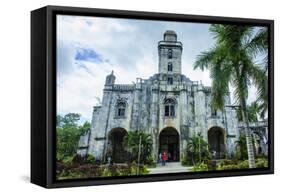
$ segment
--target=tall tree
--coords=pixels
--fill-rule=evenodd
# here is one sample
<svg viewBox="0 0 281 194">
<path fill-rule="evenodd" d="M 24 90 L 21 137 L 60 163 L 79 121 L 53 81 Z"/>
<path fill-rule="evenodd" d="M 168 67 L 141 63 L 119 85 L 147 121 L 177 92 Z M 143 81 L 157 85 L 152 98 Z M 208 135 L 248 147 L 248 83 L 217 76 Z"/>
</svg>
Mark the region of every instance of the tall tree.
<svg viewBox="0 0 281 194">
<path fill-rule="evenodd" d="M 237 152 L 237 158 L 243 160 L 247 158 L 247 146 L 246 137 L 244 135 L 240 135 L 238 140 L 235 141 Z"/>
<path fill-rule="evenodd" d="M 141 163 L 144 163 L 148 162 L 150 155 L 151 157 L 152 149 L 152 140 L 151 135 L 140 130 L 138 131 L 129 131 L 124 138 L 123 142 L 125 147 L 126 147 L 131 156 L 132 161 L 137 161 L 138 159 L 139 150 L 140 136 L 141 138 L 141 146 L 140 159 Z"/>
<path fill-rule="evenodd" d="M 70 113 L 63 116 L 57 115 L 56 139 L 57 143 L 56 144 L 56 155 L 58 160 L 63 160 L 67 158 L 67 157 L 71 157 L 75 154 L 77 149 L 78 143 L 80 137 L 84 132 L 90 128 L 90 123 L 86 121 L 81 125 L 77 124 L 80 119 L 80 115 L 75 113 Z"/>
<path fill-rule="evenodd" d="M 253 102 L 249 105 L 247 105 L 246 110 L 248 115 L 249 121 L 250 122 L 257 122 L 258 120 L 258 116 L 262 115 L 261 114 L 261 109 L 257 102 L 258 101 L 255 101 Z M 242 121 L 242 114 L 240 106 L 237 110 L 237 114 L 239 122 L 240 121 Z"/>
<path fill-rule="evenodd" d="M 188 139 L 187 144 L 187 155 L 191 157 L 190 159 L 192 160 L 193 165 L 195 165 L 197 163 L 201 163 L 201 161 L 209 157 L 210 154 L 208 148 L 208 144 L 204 139 L 201 133 L 196 133 L 198 134 L 195 134 L 191 137 Z"/>
<path fill-rule="evenodd" d="M 241 106 L 242 119 L 245 124 L 245 133 L 247 145 L 249 168 L 255 168 L 255 160 L 251 135 L 249 127 L 249 120 L 246 108 L 246 103 L 248 96 L 248 88 L 252 83 L 260 90 L 259 96 L 263 96 L 266 91 L 260 91 L 264 89 L 264 83 L 266 79 L 266 76 L 264 72 L 264 68 L 254 62 L 255 57 L 261 52 L 264 39 L 256 37 L 259 35 L 254 27 L 235 25 L 212 24 L 209 29 L 216 41 L 214 47 L 207 51 L 205 51 L 198 55 L 194 67 L 195 69 L 200 68 L 201 70 L 208 69 L 210 70 L 210 76 L 212 80 L 212 90 L 211 94 L 212 102 L 212 107 L 216 109 L 223 109 L 225 104 L 225 97 L 229 92 L 229 84 L 234 88 L 234 96 L 237 103 Z"/>
<path fill-rule="evenodd" d="M 258 104 L 259 114 L 261 118 L 265 118 L 265 114 L 267 113 L 268 109 L 268 29 L 264 27 L 264 28 L 259 29 L 258 31 L 253 38 L 249 43 L 247 47 L 251 53 L 256 56 L 259 55 L 262 57 L 261 62 L 260 60 L 259 64 L 261 67 L 263 76 L 259 76 L 256 80 L 253 81 L 257 82 L 255 84 L 257 87 L 257 101 L 256 101 Z"/>
</svg>

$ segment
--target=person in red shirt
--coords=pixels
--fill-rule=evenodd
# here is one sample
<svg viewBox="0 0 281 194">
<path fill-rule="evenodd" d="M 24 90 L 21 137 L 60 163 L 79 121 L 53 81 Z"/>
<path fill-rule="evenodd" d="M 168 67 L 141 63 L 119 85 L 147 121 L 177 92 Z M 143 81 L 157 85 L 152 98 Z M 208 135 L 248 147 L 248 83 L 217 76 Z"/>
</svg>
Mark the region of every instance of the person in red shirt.
<svg viewBox="0 0 281 194">
<path fill-rule="evenodd" d="M 162 165 L 165 166 L 167 158 L 167 153 L 164 151 L 162 154 Z"/>
</svg>

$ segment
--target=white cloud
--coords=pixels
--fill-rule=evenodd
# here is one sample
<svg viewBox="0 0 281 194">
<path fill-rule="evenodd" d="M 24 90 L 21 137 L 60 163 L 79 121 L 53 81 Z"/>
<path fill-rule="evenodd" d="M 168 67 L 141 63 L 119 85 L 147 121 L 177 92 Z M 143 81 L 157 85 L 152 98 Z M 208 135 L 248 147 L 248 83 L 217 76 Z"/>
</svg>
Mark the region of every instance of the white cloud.
<svg viewBox="0 0 281 194">
<path fill-rule="evenodd" d="M 177 31 L 179 41 L 183 42 L 182 67 L 182 73 L 194 81 L 202 81 L 203 84 L 210 86 L 211 82 L 208 71 L 193 70 L 193 65 L 196 55 L 212 46 L 213 41 L 208 30 L 208 24 L 198 24 L 175 22 L 169 22 L 138 20 L 74 16 L 62 16 L 57 16 L 57 59 L 58 74 L 57 93 L 57 105 L 59 114 L 64 114 L 70 112 L 75 112 L 79 113 L 87 120 L 91 120 L 92 107 L 97 103 L 96 97 L 102 98 L 105 77 L 113 70 L 116 77 L 116 83 L 130 84 L 135 81 L 138 77 L 146 79 L 158 72 L 158 59 L 157 42 L 163 39 L 163 33 L 168 29 Z M 81 51 L 81 48 L 91 50 L 99 56 L 101 60 L 74 60 L 78 50 Z"/>
</svg>

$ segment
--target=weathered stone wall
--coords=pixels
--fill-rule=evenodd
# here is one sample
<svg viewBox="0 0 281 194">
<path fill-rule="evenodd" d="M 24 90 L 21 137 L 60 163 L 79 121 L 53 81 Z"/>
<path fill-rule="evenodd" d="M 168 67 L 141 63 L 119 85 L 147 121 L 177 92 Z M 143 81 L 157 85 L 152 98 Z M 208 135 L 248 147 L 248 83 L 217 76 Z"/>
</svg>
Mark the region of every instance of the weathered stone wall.
<svg viewBox="0 0 281 194">
<path fill-rule="evenodd" d="M 84 134 L 83 133 L 80 137 L 78 145 L 79 145 L 78 149 L 77 150 L 77 154 L 82 156 L 82 157 L 86 156 L 88 149 L 89 141 L 91 130 L 86 131 Z"/>
<path fill-rule="evenodd" d="M 200 132 L 206 141 L 208 141 L 208 130 L 213 127 L 219 127 L 223 129 L 225 136 L 225 143 L 227 148 L 227 152 L 231 153 L 235 151 L 234 143 L 237 139 L 239 135 L 238 124 L 235 109 L 231 107 L 226 107 L 223 111 L 218 111 L 216 116 L 211 116 L 211 102 L 210 91 L 201 85 L 192 85 L 193 83 L 186 78 L 181 81 L 177 81 L 171 86 L 167 86 L 164 80 L 166 76 L 157 74 L 148 80 L 144 80 L 126 89 L 119 87 L 119 90 L 114 89 L 113 85 L 111 89 L 105 89 L 101 107 L 95 107 L 93 113 L 92 126 L 88 153 L 93 154 L 96 158 L 103 159 L 105 153 L 107 148 L 108 139 L 108 135 L 112 129 L 118 128 L 122 128 L 127 131 L 132 130 L 144 130 L 152 135 L 153 145 L 154 157 L 157 158 L 159 146 L 159 135 L 164 128 L 169 127 L 175 128 L 180 136 L 180 157 L 182 158 L 185 154 L 184 150 L 186 146 L 187 140 L 191 136 Z M 164 112 L 165 112 L 164 99 L 171 98 L 176 101 L 174 117 L 165 117 Z M 116 117 L 116 104 L 119 99 L 126 101 L 126 105 L 125 117 Z"/>
<path fill-rule="evenodd" d="M 144 130 L 152 135 L 153 143 L 153 154 L 156 161 L 159 147 L 159 135 L 163 129 L 170 127 L 174 128 L 179 134 L 179 141 L 180 159 L 184 157 L 187 141 L 191 136 L 200 132 L 206 141 L 208 141 L 208 132 L 211 128 L 216 127 L 220 128 L 224 135 L 224 141 L 228 154 L 233 153 L 235 149 L 234 144 L 239 135 L 238 122 L 234 108 L 226 106 L 223 110 L 217 111 L 217 115 L 212 115 L 211 106 L 211 95 L 210 87 L 206 87 L 201 84 L 192 81 L 181 73 L 181 66 L 182 44 L 178 42 L 175 33 L 170 31 L 166 38 L 170 42 L 160 41 L 158 45 L 159 57 L 159 72 L 146 80 L 138 79 L 135 84 L 115 84 L 115 77 L 112 72 L 106 79 L 103 95 L 102 103 L 100 107 L 94 107 L 91 130 L 88 148 L 88 153 L 94 155 L 96 159 L 104 160 L 107 149 L 108 141 L 108 135 L 112 129 L 122 128 L 127 131 L 132 130 Z M 175 107 L 175 116 L 166 118 L 164 102 L 168 97 L 176 102 Z M 116 117 L 116 103 L 121 100 L 126 103 L 125 117 Z M 170 61 L 173 65 L 173 71 L 168 71 L 167 67 Z M 168 55 L 169 49 L 173 49 L 173 57 L 169 59 Z M 173 78 L 173 84 L 167 84 L 168 78 Z M 229 96 L 226 96 L 227 105 L 231 104 Z M 80 145 L 84 144 L 82 138 Z"/>
<path fill-rule="evenodd" d="M 181 59 L 182 51 L 180 47 L 171 47 L 173 51 L 172 58 L 173 59 L 170 59 L 167 57 L 170 47 L 168 48 L 161 48 L 159 51 L 159 73 L 169 73 L 168 68 L 168 64 L 170 61 L 173 65 L 173 73 L 176 73 L 181 74 Z"/>
</svg>

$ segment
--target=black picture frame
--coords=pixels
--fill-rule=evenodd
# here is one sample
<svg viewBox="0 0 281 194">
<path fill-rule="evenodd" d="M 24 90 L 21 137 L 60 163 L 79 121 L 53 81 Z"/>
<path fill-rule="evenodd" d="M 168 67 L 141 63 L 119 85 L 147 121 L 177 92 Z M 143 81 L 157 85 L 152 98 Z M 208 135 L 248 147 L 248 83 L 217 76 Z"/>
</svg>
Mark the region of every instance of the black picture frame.
<svg viewBox="0 0 281 194">
<path fill-rule="evenodd" d="M 160 13 L 102 9 L 54 6 L 47 6 L 31 12 L 31 182 L 38 185 L 49 188 L 113 184 L 176 180 L 206 178 L 223 177 L 249 175 L 270 174 L 274 173 L 274 20 L 251 19 L 227 17 L 205 16 L 167 13 Z M 92 179 L 82 179 L 59 181 L 55 180 L 55 170 L 56 118 L 56 20 L 56 14 L 61 14 L 87 16 L 94 16 L 120 18 L 174 21 L 205 23 L 213 23 L 266 26 L 269 30 L 269 59 L 268 57 L 269 79 L 268 85 L 269 91 L 269 98 L 268 125 L 269 150 L 268 154 L 269 160 L 269 167 L 262 169 L 225 170 L 220 172 L 214 171 L 195 173 L 180 173 L 142 176 L 116 177 Z"/>
</svg>

